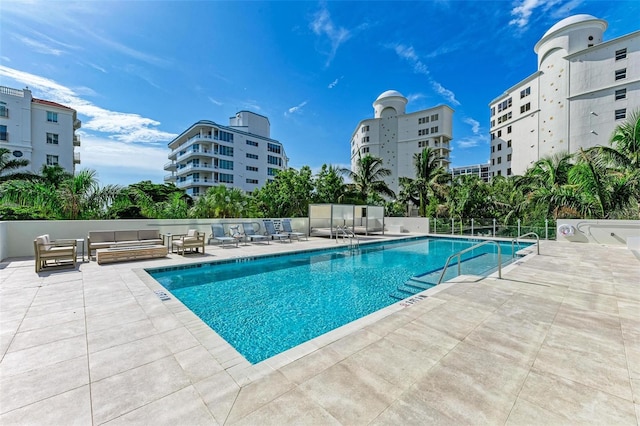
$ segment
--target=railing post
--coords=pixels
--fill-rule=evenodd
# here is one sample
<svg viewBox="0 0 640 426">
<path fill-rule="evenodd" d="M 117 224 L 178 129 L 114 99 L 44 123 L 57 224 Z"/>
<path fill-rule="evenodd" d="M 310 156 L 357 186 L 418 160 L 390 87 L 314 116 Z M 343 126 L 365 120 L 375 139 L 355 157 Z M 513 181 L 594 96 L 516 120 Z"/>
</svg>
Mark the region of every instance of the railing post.
<svg viewBox="0 0 640 426">
<path fill-rule="evenodd" d="M 517 236 L 520 236 L 521 234 L 521 221 L 522 220 L 518 219 L 517 224 L 518 228 L 517 232 Z"/>
<path fill-rule="evenodd" d="M 548 219 L 545 219 L 545 240 L 548 240 Z"/>
<path fill-rule="evenodd" d="M 471 218 L 471 234 L 473 237 L 474 233 L 474 218 Z"/>
<path fill-rule="evenodd" d="M 494 217 L 493 222 L 493 236 L 495 239 L 496 235 L 496 220 Z"/>
<path fill-rule="evenodd" d="M 437 218 L 434 218 L 434 234 L 437 234 Z"/>
<path fill-rule="evenodd" d="M 451 235 L 454 235 L 455 225 L 454 218 L 451 218 Z"/>
</svg>

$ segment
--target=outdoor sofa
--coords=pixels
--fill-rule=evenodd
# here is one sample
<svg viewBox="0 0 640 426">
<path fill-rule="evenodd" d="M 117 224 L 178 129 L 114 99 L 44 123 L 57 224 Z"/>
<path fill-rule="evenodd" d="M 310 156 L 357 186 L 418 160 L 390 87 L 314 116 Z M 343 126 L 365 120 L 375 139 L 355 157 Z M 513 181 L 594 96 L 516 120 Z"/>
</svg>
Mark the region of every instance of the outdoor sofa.
<svg viewBox="0 0 640 426">
<path fill-rule="evenodd" d="M 92 251 L 99 249 L 122 245 L 162 245 L 162 240 L 158 229 L 145 229 L 141 230 L 95 231 L 90 231 L 87 240 L 87 248 L 89 255 L 89 259 L 91 259 Z"/>
</svg>

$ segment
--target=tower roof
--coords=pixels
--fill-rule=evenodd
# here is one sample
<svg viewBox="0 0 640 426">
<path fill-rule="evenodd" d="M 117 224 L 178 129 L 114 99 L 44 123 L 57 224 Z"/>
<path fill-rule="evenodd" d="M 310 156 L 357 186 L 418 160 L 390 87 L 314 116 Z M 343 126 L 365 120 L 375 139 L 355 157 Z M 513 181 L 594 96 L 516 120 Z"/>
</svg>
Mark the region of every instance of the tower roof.
<svg viewBox="0 0 640 426">
<path fill-rule="evenodd" d="M 388 90 L 380 94 L 376 100 L 377 101 L 385 98 L 392 97 L 404 97 L 400 92 L 393 90 Z"/>
</svg>

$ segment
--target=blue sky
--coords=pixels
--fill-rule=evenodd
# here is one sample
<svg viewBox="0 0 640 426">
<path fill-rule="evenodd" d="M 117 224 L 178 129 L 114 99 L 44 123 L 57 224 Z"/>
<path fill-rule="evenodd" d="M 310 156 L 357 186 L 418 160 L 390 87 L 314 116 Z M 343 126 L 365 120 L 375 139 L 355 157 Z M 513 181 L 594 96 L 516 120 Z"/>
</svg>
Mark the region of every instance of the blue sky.
<svg viewBox="0 0 640 426">
<path fill-rule="evenodd" d="M 144 179 L 162 183 L 170 140 L 198 120 L 209 119 L 225 126 L 236 111 L 249 110 L 269 117 L 272 137 L 283 143 L 292 168 L 307 165 L 317 171 L 323 163 L 349 167 L 350 136 L 360 120 L 373 117 L 372 103 L 384 90 L 398 90 L 408 98 L 407 112 L 447 103 L 455 110 L 451 159 L 453 167 L 489 161 L 488 102 L 536 70 L 536 57 L 532 47 L 554 23 L 572 14 L 587 13 L 608 21 L 605 41 L 639 29 L 640 1 L 523 0 L 509 1 L 296 2 L 140 1 L 5 1 L 0 2 L 0 85 L 21 89 L 28 86 L 36 97 L 58 102 L 76 109 L 82 122 L 81 168 L 96 169 L 101 184 L 130 184 Z"/>
</svg>

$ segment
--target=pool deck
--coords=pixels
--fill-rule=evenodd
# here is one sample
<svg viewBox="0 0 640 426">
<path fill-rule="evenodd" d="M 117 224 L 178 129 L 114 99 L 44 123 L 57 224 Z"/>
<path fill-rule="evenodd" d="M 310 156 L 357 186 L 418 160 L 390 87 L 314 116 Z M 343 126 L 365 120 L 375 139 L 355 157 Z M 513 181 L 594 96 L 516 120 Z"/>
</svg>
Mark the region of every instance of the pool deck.
<svg viewBox="0 0 640 426">
<path fill-rule="evenodd" d="M 34 273 L 34 259 L 8 259 L 0 265 L 0 425 L 104 424 L 203 425 L 227 424 L 254 425 L 314 424 L 354 425 L 483 424 L 597 424 L 640 425 L 640 259 L 624 247 L 541 241 L 541 255 L 530 255 L 503 270 L 503 279 L 464 277 L 428 291 L 425 298 L 397 304 L 253 366 L 173 297 L 163 302 L 154 291 L 162 288 L 140 269 L 322 247 L 336 247 L 335 241 L 312 237 L 307 241 L 226 248 L 207 246 L 205 255 L 179 256 L 173 254 L 164 259 L 97 265 L 96 261 L 82 263 L 75 269 L 61 269 Z"/>
</svg>

